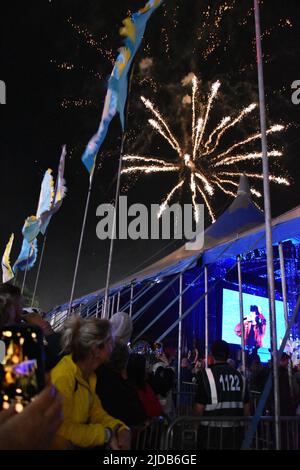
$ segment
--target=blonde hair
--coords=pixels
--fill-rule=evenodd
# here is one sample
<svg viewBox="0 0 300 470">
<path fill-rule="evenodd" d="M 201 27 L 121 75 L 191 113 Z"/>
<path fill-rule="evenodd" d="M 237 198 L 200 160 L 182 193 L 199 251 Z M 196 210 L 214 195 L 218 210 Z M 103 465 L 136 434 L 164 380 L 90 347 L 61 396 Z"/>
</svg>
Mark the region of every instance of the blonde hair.
<svg viewBox="0 0 300 470">
<path fill-rule="evenodd" d="M 72 354 L 72 358 L 75 362 L 80 360 L 84 360 L 89 355 L 91 348 L 95 345 L 99 346 L 104 345 L 107 340 L 111 337 L 111 326 L 108 320 L 93 318 L 84 319 L 78 316 L 73 316 L 65 322 L 62 337 L 62 350 L 63 352 Z"/>
</svg>

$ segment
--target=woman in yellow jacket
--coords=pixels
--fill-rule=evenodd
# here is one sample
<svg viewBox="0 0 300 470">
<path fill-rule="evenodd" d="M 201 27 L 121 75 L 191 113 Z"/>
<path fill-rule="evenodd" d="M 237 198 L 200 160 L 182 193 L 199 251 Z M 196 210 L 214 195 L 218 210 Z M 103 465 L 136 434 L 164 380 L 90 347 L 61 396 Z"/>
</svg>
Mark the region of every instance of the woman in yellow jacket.
<svg viewBox="0 0 300 470">
<path fill-rule="evenodd" d="M 63 422 L 57 433 L 53 446 L 53 449 L 90 448 L 107 444 L 114 450 L 130 448 L 130 431 L 124 423 L 114 418 L 105 412 L 98 397 L 95 392 L 96 384 L 96 375 L 94 371 L 110 357 L 113 346 L 110 321 L 95 318 L 85 319 L 74 317 L 66 322 L 62 338 L 63 350 L 71 354 L 63 357 L 50 373 L 52 382 L 63 397 Z"/>
</svg>

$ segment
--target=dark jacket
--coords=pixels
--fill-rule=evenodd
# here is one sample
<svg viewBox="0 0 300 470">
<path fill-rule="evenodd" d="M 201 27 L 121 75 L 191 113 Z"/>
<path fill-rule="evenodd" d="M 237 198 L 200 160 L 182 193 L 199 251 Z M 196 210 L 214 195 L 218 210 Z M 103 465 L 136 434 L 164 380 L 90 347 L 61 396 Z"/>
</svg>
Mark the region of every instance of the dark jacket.
<svg viewBox="0 0 300 470">
<path fill-rule="evenodd" d="M 102 403 L 103 408 L 112 416 L 121 420 L 129 427 L 139 425 L 146 421 L 147 417 L 142 404 L 133 385 L 127 380 L 123 379 L 121 375 L 115 372 L 104 364 L 97 371 L 97 382 L 96 391 Z"/>
</svg>

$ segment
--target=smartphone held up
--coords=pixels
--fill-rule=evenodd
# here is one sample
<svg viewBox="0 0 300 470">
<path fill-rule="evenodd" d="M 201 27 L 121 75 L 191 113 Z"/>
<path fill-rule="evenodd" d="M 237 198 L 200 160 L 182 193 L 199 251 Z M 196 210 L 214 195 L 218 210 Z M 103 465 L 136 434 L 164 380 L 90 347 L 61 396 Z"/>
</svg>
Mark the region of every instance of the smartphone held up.
<svg viewBox="0 0 300 470">
<path fill-rule="evenodd" d="M 44 351 L 42 330 L 39 327 L 27 324 L 20 324 L 11 326 L 4 327 L 0 334 L 0 340 L 5 346 L 5 352 L 4 357 L 0 366 L 0 409 L 8 409 L 11 404 L 14 404 L 16 411 L 21 412 L 26 405 L 44 388 Z"/>
</svg>

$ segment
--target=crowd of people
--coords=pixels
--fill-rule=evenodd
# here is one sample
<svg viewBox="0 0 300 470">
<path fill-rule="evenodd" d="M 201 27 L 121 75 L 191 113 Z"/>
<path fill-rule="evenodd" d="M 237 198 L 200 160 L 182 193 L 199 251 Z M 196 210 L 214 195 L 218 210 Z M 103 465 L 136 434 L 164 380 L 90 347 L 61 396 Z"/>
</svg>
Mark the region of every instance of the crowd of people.
<svg viewBox="0 0 300 470">
<path fill-rule="evenodd" d="M 83 318 L 74 315 L 66 321 L 62 330 L 58 333 L 53 330 L 48 322 L 37 312 L 24 310 L 24 301 L 19 288 L 10 284 L 1 284 L 0 289 L 0 330 L 8 330 L 13 325 L 39 327 L 43 335 L 45 372 L 47 386 L 20 412 L 15 402 L 0 412 L 0 449 L 98 449 L 129 450 L 136 431 L 148 426 L 153 418 L 160 416 L 168 420 L 171 410 L 168 398 L 171 394 L 175 378 L 175 370 L 168 365 L 166 351 L 157 352 L 155 364 L 149 364 L 145 355 L 131 351 L 128 345 L 132 332 L 131 318 L 125 312 L 118 312 L 109 320 L 94 318 Z M 1 387 L 1 400 L 6 392 Z"/>
<path fill-rule="evenodd" d="M 293 364 L 290 355 L 284 352 L 278 362 L 279 391 L 280 405 L 280 414 L 283 416 L 289 416 L 300 415 L 300 363 Z M 250 353 L 246 351 L 246 358 L 245 371 L 243 371 L 241 362 L 229 357 L 226 359 L 226 363 L 231 367 L 244 375 L 247 381 L 247 386 L 253 400 L 251 411 L 254 412 L 257 401 L 263 391 L 269 375 L 273 373 L 272 361 L 270 359 L 268 363 L 262 363 L 256 349 Z M 192 383 L 196 385 L 199 381 L 199 376 L 205 368 L 205 360 L 198 351 L 191 354 L 191 351 L 181 359 L 181 384 Z M 265 408 L 264 413 L 272 416 L 274 411 L 272 395 L 267 402 Z M 216 361 L 211 353 L 208 357 L 208 366 L 211 368 Z M 196 360 L 191 359 L 196 357 Z"/>
<path fill-rule="evenodd" d="M 176 378 L 176 348 L 171 344 L 154 344 L 151 356 L 137 347 L 129 347 L 132 330 L 131 318 L 125 312 L 118 312 L 109 320 L 94 318 L 84 318 L 74 315 L 65 322 L 60 332 L 55 332 L 38 312 L 24 309 L 24 301 L 19 288 L 8 283 L 0 285 L 0 330 L 8 329 L 12 325 L 32 325 L 39 328 L 43 337 L 45 373 L 45 387 L 21 410 L 13 403 L 7 403 L 0 413 L 0 449 L 97 449 L 130 450 L 138 430 L 147 428 L 153 418 L 161 417 L 168 422 L 176 417 L 173 395 Z M 225 341 L 219 340 L 212 345 L 207 369 L 196 341 L 181 362 L 181 382 L 195 382 L 195 400 L 194 413 L 203 416 L 247 416 L 252 413 L 249 391 L 261 393 L 264 387 L 269 369 L 260 362 L 259 356 L 253 357 L 245 377 L 229 355 L 229 346 Z M 279 375 L 281 414 L 287 417 L 299 413 L 300 393 L 300 368 L 293 372 L 291 389 L 291 378 L 288 372 L 289 356 L 284 352 L 279 364 Z M 200 449 L 204 445 L 207 429 L 203 420 L 198 435 Z M 209 438 L 219 442 L 218 432 L 216 428 Z M 272 415 L 272 396 L 265 407 Z M 239 436 L 240 426 L 230 428 Z M 1 387 L 1 401 L 5 392 Z M 231 442 L 230 432 L 225 434 Z"/>
</svg>

